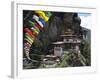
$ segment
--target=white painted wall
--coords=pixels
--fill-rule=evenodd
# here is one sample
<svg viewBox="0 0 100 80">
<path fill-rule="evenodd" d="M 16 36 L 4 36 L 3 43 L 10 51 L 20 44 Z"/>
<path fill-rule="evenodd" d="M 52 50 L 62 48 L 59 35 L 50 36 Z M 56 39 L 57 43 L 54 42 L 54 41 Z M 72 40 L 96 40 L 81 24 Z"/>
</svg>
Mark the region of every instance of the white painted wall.
<svg viewBox="0 0 100 80">
<path fill-rule="evenodd" d="M 10 62 L 11 58 L 11 0 L 1 0 L 0 5 L 0 80 L 13 80 L 8 76 L 10 76 L 10 72 L 11 68 L 10 70 L 11 60 Z M 98 45 L 93 45 L 98 48 L 99 51 L 100 45 L 100 21 L 99 23 L 100 19 L 100 11 L 99 0 L 98 1 L 96 0 L 31 0 L 35 2 L 33 3 L 44 4 L 56 4 L 67 5 L 67 2 L 73 2 L 70 4 L 82 6 L 83 5 L 91 6 L 93 5 L 98 7 L 97 13 L 98 12 L 97 18 L 98 22 L 98 26 L 97 31 L 98 31 L 98 35 L 95 35 L 99 37 L 98 38 L 96 41 L 98 42 Z M 46 79 L 51 80 L 100 80 L 100 71 L 99 66 L 100 68 L 100 62 L 99 62 L 100 60 L 99 55 L 100 57 L 100 53 L 98 50 L 98 72 L 93 74 L 89 73 L 91 74 L 82 74 L 70 75 L 66 75 L 62 76 L 52 77 L 48 79 L 47 77 L 43 78 L 39 78 L 39 77 L 36 79 L 32 78 L 34 79 L 17 79 L 20 80 L 48 80 Z M 22 1 L 26 1 L 24 0 L 19 0 Z"/>
</svg>

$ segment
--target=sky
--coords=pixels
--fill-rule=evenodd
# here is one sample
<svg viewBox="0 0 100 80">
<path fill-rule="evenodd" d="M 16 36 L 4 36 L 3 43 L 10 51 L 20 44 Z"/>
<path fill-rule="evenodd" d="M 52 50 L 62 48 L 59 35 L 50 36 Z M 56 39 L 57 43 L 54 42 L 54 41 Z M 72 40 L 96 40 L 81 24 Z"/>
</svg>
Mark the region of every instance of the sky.
<svg viewBox="0 0 100 80">
<path fill-rule="evenodd" d="M 78 15 L 81 19 L 81 26 L 86 28 L 91 29 L 91 13 L 78 13 Z"/>
</svg>

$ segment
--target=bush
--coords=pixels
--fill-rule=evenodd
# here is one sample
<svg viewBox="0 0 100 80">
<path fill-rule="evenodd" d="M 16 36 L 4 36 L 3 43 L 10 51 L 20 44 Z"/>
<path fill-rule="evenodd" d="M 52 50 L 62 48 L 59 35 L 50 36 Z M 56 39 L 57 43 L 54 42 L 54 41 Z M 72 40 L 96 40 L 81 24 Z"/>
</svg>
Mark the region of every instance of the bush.
<svg viewBox="0 0 100 80">
<path fill-rule="evenodd" d="M 91 48 L 90 42 L 86 40 L 84 40 L 81 46 L 81 52 L 84 57 L 85 57 L 87 66 L 90 66 L 91 64 L 91 51 L 90 46 Z"/>
</svg>

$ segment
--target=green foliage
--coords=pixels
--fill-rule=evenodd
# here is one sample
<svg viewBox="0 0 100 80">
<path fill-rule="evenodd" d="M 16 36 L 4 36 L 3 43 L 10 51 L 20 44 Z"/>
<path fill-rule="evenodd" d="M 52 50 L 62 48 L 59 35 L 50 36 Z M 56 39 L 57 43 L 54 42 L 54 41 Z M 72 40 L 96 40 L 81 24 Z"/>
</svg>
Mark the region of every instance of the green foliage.
<svg viewBox="0 0 100 80">
<path fill-rule="evenodd" d="M 41 48 L 43 44 L 42 43 L 39 39 L 36 38 L 34 42 L 34 46 L 38 48 Z"/>
<path fill-rule="evenodd" d="M 68 58 L 69 58 L 67 54 L 64 54 L 64 56 L 60 63 L 56 66 L 59 67 L 68 67 L 68 63 L 67 62 Z"/>
<path fill-rule="evenodd" d="M 91 64 L 91 51 L 90 46 L 91 48 L 90 42 L 86 40 L 84 40 L 82 45 L 81 46 L 81 52 L 84 57 L 85 57 L 87 66 L 90 66 Z"/>
<path fill-rule="evenodd" d="M 66 59 L 67 61 L 67 56 L 65 54 L 64 58 L 61 63 L 59 67 L 66 67 L 67 66 L 67 62 Z"/>
</svg>

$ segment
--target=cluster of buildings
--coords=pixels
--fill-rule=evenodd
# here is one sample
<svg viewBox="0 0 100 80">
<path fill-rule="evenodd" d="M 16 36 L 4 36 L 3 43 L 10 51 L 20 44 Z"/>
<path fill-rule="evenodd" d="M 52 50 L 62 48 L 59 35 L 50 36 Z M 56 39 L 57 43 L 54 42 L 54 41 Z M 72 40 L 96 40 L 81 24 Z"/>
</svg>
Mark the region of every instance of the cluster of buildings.
<svg viewBox="0 0 100 80">
<path fill-rule="evenodd" d="M 44 59 L 43 58 L 43 63 L 45 66 L 46 67 L 55 67 L 58 62 L 59 64 L 61 59 L 65 53 L 71 53 L 69 52 L 73 51 L 78 54 L 79 53 L 80 55 L 80 47 L 79 47 L 81 43 L 81 39 L 80 38 L 81 34 L 80 36 L 74 35 L 72 31 L 68 31 L 70 32 L 65 32 L 65 34 L 64 35 L 60 35 L 61 38 L 62 36 L 63 40 L 61 41 L 54 42 L 52 43 L 53 47 L 53 52 L 54 50 L 53 54 L 49 55 L 46 55 Z"/>
</svg>

